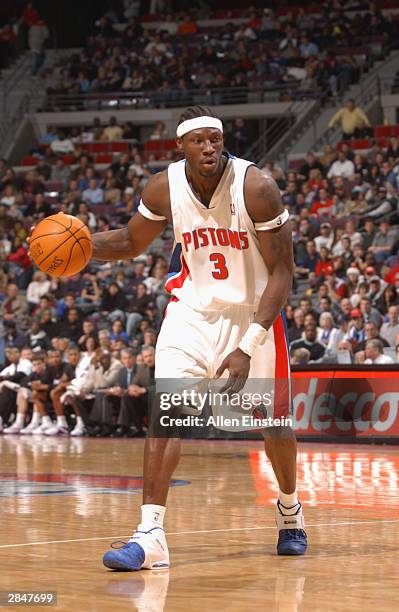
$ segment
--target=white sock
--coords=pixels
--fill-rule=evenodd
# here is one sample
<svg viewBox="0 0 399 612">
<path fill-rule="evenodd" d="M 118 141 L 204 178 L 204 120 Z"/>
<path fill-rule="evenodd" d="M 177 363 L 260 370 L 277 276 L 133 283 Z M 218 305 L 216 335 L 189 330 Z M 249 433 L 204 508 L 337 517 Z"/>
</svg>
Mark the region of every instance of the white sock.
<svg viewBox="0 0 399 612">
<path fill-rule="evenodd" d="M 41 417 L 39 412 L 38 411 L 34 411 L 32 417 L 30 424 L 32 427 L 36 427 L 40 425 Z"/>
<path fill-rule="evenodd" d="M 141 506 L 142 516 L 141 522 L 138 529 L 142 531 L 148 531 L 155 527 L 159 527 L 163 528 L 163 523 L 166 507 L 153 504 L 145 504 Z"/>
<path fill-rule="evenodd" d="M 57 416 L 57 425 L 60 427 L 67 427 L 67 423 L 66 419 L 64 415 L 61 415 Z"/>
<path fill-rule="evenodd" d="M 84 422 L 81 416 L 77 416 L 76 419 L 76 425 L 80 427 L 84 427 Z"/>
<path fill-rule="evenodd" d="M 49 426 L 53 425 L 52 424 L 52 421 L 50 417 L 47 415 L 42 418 L 42 425 Z"/>
<path fill-rule="evenodd" d="M 285 493 L 280 490 L 279 493 L 280 510 L 282 511 L 282 514 L 286 515 L 297 514 L 299 504 L 297 496 L 297 490 L 290 494 Z"/>
<path fill-rule="evenodd" d="M 22 428 L 24 425 L 25 418 L 25 414 L 21 413 L 17 413 L 15 421 L 15 423 L 17 426 Z"/>
</svg>

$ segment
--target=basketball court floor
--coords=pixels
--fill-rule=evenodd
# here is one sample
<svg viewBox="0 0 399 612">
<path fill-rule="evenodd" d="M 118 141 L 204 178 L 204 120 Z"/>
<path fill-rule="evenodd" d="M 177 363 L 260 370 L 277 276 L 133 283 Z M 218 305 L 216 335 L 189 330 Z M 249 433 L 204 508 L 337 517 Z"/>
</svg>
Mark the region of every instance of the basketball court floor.
<svg viewBox="0 0 399 612">
<path fill-rule="evenodd" d="M 299 496 L 304 505 L 310 546 L 306 557 L 277 557 L 275 550 L 274 504 L 277 491 L 271 469 L 265 458 L 261 442 L 191 441 L 183 442 L 183 456 L 171 489 L 166 522 L 172 565 L 169 571 L 113 572 L 104 568 L 100 559 L 112 541 L 129 537 L 139 518 L 143 440 L 29 438 L 2 436 L 0 440 L 0 591 L 57 592 L 57 610 L 74 611 L 208 611 L 212 612 L 257 610 L 285 612 L 312 611 L 390 612 L 399 608 L 399 447 L 301 444 L 299 448 Z"/>
</svg>

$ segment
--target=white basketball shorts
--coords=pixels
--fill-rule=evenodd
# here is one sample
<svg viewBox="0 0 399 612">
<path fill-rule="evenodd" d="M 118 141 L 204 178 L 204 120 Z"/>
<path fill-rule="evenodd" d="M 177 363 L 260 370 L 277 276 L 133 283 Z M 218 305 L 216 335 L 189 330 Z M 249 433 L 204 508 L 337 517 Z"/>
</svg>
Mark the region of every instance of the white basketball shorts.
<svg viewBox="0 0 399 612">
<path fill-rule="evenodd" d="M 221 311 L 203 312 L 195 311 L 181 302 L 172 298 L 168 305 L 156 346 L 155 379 L 184 380 L 193 379 L 205 381 L 215 391 L 221 388 L 229 375 L 228 369 L 223 373 L 224 380 L 215 381 L 215 373 L 225 357 L 235 349 L 254 318 L 253 307 L 233 305 Z M 261 415 L 272 421 L 269 426 L 274 425 L 276 420 L 289 417 L 291 404 L 289 354 L 288 345 L 283 318 L 279 316 L 269 330 L 265 342 L 255 350 L 251 359 L 249 376 L 244 388 L 240 393 L 247 398 L 244 413 Z M 243 406 L 221 405 L 217 402 L 210 402 L 214 417 L 221 415 L 225 417 L 243 417 Z M 239 431 L 260 428 L 249 423 L 250 419 L 246 418 L 239 427 L 218 425 L 220 429 Z M 251 399 L 254 394 L 255 398 L 251 408 Z M 256 408 L 262 404 L 260 413 Z M 267 396 L 266 403 L 260 400 Z"/>
</svg>

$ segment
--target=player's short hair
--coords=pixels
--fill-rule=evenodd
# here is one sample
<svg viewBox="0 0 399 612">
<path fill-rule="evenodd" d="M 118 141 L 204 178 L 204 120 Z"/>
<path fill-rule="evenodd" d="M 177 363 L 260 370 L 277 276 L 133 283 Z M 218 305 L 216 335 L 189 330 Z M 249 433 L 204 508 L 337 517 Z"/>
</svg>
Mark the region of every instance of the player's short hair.
<svg viewBox="0 0 399 612">
<path fill-rule="evenodd" d="M 179 118 L 178 125 L 179 125 L 185 121 L 199 117 L 207 116 L 210 117 L 219 118 L 209 107 L 200 105 L 191 106 L 186 108 L 182 113 Z"/>
</svg>

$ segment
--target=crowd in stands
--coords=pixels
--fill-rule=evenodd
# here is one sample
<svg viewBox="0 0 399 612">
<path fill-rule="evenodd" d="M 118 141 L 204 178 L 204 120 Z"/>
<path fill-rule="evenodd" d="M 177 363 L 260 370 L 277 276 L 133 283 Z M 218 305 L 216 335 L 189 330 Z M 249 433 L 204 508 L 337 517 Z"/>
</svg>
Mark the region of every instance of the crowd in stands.
<svg viewBox="0 0 399 612">
<path fill-rule="evenodd" d="M 43 64 L 44 60 L 44 48 L 50 34 L 49 29 L 32 2 L 28 1 L 23 8 L 19 15 L 14 17 L 3 26 L 0 30 L 0 70 L 10 65 L 22 51 L 29 49 L 31 53 L 32 63 L 32 75 L 35 76 L 38 72 Z"/>
<path fill-rule="evenodd" d="M 327 92 L 336 96 L 340 86 L 345 87 L 358 78 L 361 67 L 352 49 L 357 45 L 362 49 L 358 56 L 370 61 L 373 50 L 363 45 L 375 37 L 380 38 L 382 54 L 396 38 L 397 24 L 396 15 L 384 16 L 373 2 L 366 3 L 361 14 L 347 13 L 343 2 L 329 2 L 320 4 L 320 12 L 310 15 L 303 8 L 282 14 L 271 9 L 264 10 L 251 7 L 241 13 L 241 22 L 221 21 L 223 25 L 203 28 L 196 22 L 195 11 L 186 10 L 175 15 L 160 16 L 158 29 L 145 29 L 136 17 L 130 17 L 123 29 L 119 31 L 108 16 L 103 16 L 81 51 L 71 55 L 59 66 L 48 89 L 48 94 L 103 94 L 109 92 L 152 92 L 146 102 L 151 105 L 187 105 L 188 90 L 212 91 L 224 88 L 272 89 L 282 84 L 281 99 L 288 100 L 311 93 L 312 97 Z M 213 103 L 227 101 L 221 92 L 220 99 L 213 98 Z"/>
<path fill-rule="evenodd" d="M 64 153 L 50 148 L 51 138 L 47 144 L 49 152 L 28 172 L 16 172 L 4 159 L 0 161 L 0 425 L 4 432 L 23 431 L 27 433 L 112 435 L 141 436 L 146 424 L 144 407 L 153 375 L 154 346 L 169 298 L 164 288 L 173 241 L 171 227 L 155 242 L 147 253 L 133 261 L 114 264 L 93 261 L 80 275 L 63 279 L 51 278 L 33 268 L 26 241 L 30 226 L 58 209 L 75 215 L 86 222 L 92 232 L 123 226 L 137 209 L 141 192 L 152 172 L 139 144 L 130 143 L 125 152 L 113 155 L 113 163 L 101 168 L 74 142 L 74 163 L 66 166 Z M 294 291 L 286 312 L 292 364 L 335 363 L 344 354 L 348 363 L 364 364 L 394 363 L 399 359 L 399 215 L 398 211 L 399 139 L 391 138 L 383 148 L 376 143 L 361 155 L 349 149 L 351 141 L 342 143 L 335 149 L 329 145 L 319 154 L 310 153 L 296 168 L 285 172 L 270 161 L 264 168 L 279 184 L 284 206 L 289 210 L 292 224 L 296 266 Z M 91 126 L 112 139 L 117 123 L 113 121 L 107 126 Z M 164 135 L 164 125 L 158 122 L 152 133 L 155 139 Z M 26 416 L 34 406 L 31 421 Z M 12 423 L 8 422 L 12 414 L 18 415 Z"/>
</svg>

